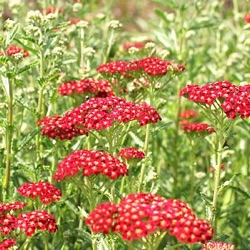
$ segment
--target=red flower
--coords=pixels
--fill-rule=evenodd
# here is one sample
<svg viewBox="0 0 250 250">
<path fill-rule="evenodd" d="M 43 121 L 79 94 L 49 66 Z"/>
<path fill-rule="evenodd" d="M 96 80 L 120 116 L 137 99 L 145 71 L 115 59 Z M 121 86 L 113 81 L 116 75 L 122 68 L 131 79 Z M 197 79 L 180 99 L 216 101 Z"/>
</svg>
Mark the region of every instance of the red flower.
<svg viewBox="0 0 250 250">
<path fill-rule="evenodd" d="M 187 110 L 182 111 L 179 116 L 181 117 L 179 118 L 188 119 L 194 118 L 198 117 L 198 113 L 196 111 L 187 109 Z"/>
<path fill-rule="evenodd" d="M 250 23 L 250 13 L 247 13 L 244 17 L 244 21 L 247 23 Z"/>
<path fill-rule="evenodd" d="M 198 133 L 212 133 L 216 131 L 208 124 L 204 123 L 189 123 L 187 124 L 182 125 L 182 127 L 181 127 L 185 132 L 189 132 L 189 133 L 193 132 Z"/>
<path fill-rule="evenodd" d="M 126 42 L 123 44 L 123 48 L 126 50 L 128 50 L 132 47 L 134 47 L 138 49 L 143 49 L 145 47 L 145 43 L 139 42 Z"/>
<path fill-rule="evenodd" d="M 81 18 L 69 18 L 70 25 L 71 24 L 76 24 L 81 21 Z"/>
<path fill-rule="evenodd" d="M 99 232 L 103 232 L 101 233 L 107 234 L 112 230 L 115 218 L 115 214 L 117 213 L 118 206 L 109 202 L 107 202 L 99 205 L 92 211 L 86 219 L 85 222 L 90 226 L 91 226 L 92 231 L 96 233 Z"/>
<path fill-rule="evenodd" d="M 248 118 L 250 115 L 250 84 L 243 86 L 236 86 L 231 83 L 227 81 L 218 81 L 214 83 L 207 84 L 201 87 L 197 85 L 187 85 L 180 93 L 180 95 L 186 97 L 190 100 L 194 102 L 200 103 L 203 105 L 218 105 L 226 114 L 227 118 L 234 119 L 238 114 L 242 118 Z"/>
<path fill-rule="evenodd" d="M 106 152 L 103 152 L 91 150 L 78 150 L 69 155 L 62 160 L 58 165 L 58 169 L 54 176 L 55 181 L 60 181 L 64 179 L 68 176 L 73 176 L 79 173 L 80 169 L 82 171 L 82 175 L 85 176 L 102 174 L 106 176 L 111 179 L 115 179 L 121 176 L 127 175 L 128 171 L 126 165 L 113 156 Z"/>
<path fill-rule="evenodd" d="M 14 215 L 8 214 L 4 214 L 6 215 L 1 215 L 0 218 L 0 233 L 5 235 L 9 235 L 11 231 L 15 229 L 15 219 L 16 219 Z"/>
<path fill-rule="evenodd" d="M 52 6 L 48 6 L 45 12 L 47 14 L 53 13 L 57 13 L 62 14 L 62 12 L 63 12 L 61 7 Z"/>
<path fill-rule="evenodd" d="M 19 216 L 16 220 L 16 227 L 19 228 L 24 231 L 26 235 L 30 237 L 34 234 L 36 230 L 45 230 L 53 233 L 57 231 L 57 226 L 54 217 L 46 211 L 44 210 L 36 210 L 38 211 L 33 211 L 28 213 L 24 213 Z"/>
<path fill-rule="evenodd" d="M 14 239 L 7 239 L 3 240 L 0 244 L 0 250 L 8 250 L 8 249 L 16 244 L 16 240 Z"/>
<path fill-rule="evenodd" d="M 104 74 L 106 75 L 118 73 L 119 74 L 124 75 L 126 71 L 127 62 L 121 61 L 114 61 L 116 62 L 111 62 L 100 65 L 97 69 L 97 70 L 100 74 Z"/>
<path fill-rule="evenodd" d="M 202 249 L 200 250 L 233 250 L 235 249 L 235 245 L 229 244 L 225 242 L 209 242 L 205 244 L 204 244 Z"/>
<path fill-rule="evenodd" d="M 47 204 L 51 203 L 51 202 L 60 200 L 61 196 L 61 191 L 52 184 L 48 182 L 39 182 L 35 183 L 33 182 L 29 182 L 31 183 L 26 183 L 21 186 L 18 188 L 18 192 L 23 196 L 25 197 L 34 198 L 39 197 L 42 203 Z"/>
<path fill-rule="evenodd" d="M 29 55 L 28 51 L 22 48 L 18 47 L 14 45 L 10 45 L 7 49 L 6 52 L 7 56 L 11 56 L 15 54 L 20 53 L 24 56 L 22 57 L 27 57 Z"/>
<path fill-rule="evenodd" d="M 87 134 L 86 130 L 79 128 L 81 127 L 74 126 L 70 126 L 70 124 L 66 123 L 62 116 L 56 115 L 55 116 L 42 118 L 38 123 L 38 126 L 42 126 L 43 127 L 41 131 L 41 133 L 53 139 L 59 137 L 60 140 L 69 139 L 79 135 L 83 135 Z"/>
<path fill-rule="evenodd" d="M 90 79 L 87 79 L 72 81 L 61 84 L 58 88 L 58 93 L 62 95 L 82 94 L 89 93 L 94 94 L 94 96 L 99 97 L 106 97 L 112 95 L 114 95 L 112 89 L 111 84 L 106 80 L 101 80 L 92 78 L 88 78 Z"/>
<path fill-rule="evenodd" d="M 140 193 L 138 194 L 131 194 L 126 197 L 117 205 L 110 203 L 105 203 L 100 205 L 90 213 L 86 220 L 86 222 L 91 228 L 93 232 L 101 232 L 106 234 L 110 232 L 115 232 L 120 234 L 124 240 L 130 241 L 139 239 L 160 230 L 169 230 L 169 233 L 177 238 L 180 242 L 192 244 L 198 242 L 204 243 L 213 237 L 213 230 L 207 221 L 196 218 L 193 211 L 189 208 L 187 204 L 179 200 L 168 200 L 155 194 L 145 193 Z M 100 218 L 105 218 L 100 221 Z"/>
<path fill-rule="evenodd" d="M 118 156 L 125 159 L 141 159 L 145 158 L 145 156 L 144 152 L 132 147 L 130 148 L 125 148 L 121 149 L 118 153 Z"/>
<path fill-rule="evenodd" d="M 7 204 L 0 203 L 0 215 L 2 214 L 6 214 L 4 213 L 15 210 L 20 210 L 24 208 L 27 204 L 24 202 L 12 202 L 10 203 L 5 203 Z"/>
<path fill-rule="evenodd" d="M 141 127 L 149 123 L 155 123 L 162 118 L 155 109 L 145 103 L 139 104 L 133 102 L 129 102 L 121 98 L 113 96 L 110 96 L 106 98 L 91 98 L 79 106 L 69 111 L 63 116 L 48 117 L 41 119 L 38 123 L 38 125 L 43 126 L 42 133 L 53 139 L 59 137 L 61 140 L 66 139 L 70 139 L 81 134 L 86 134 L 88 130 L 101 130 L 112 126 L 114 122 L 125 123 L 130 121 L 137 120 Z"/>
</svg>

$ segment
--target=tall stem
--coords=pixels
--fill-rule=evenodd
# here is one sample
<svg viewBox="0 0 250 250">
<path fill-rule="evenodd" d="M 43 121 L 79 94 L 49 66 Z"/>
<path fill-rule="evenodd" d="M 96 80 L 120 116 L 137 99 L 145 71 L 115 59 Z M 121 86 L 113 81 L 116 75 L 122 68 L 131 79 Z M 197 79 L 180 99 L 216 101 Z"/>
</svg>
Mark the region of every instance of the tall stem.
<svg viewBox="0 0 250 250">
<path fill-rule="evenodd" d="M 8 84 L 8 109 L 7 120 L 8 126 L 6 129 L 6 134 L 5 132 L 6 140 L 6 161 L 5 174 L 3 186 L 5 196 L 4 199 L 6 199 L 8 195 L 8 191 L 10 179 L 11 164 L 12 156 L 12 151 L 11 146 L 12 148 L 13 130 L 13 84 L 11 80 L 7 78 L 6 77 L 6 81 Z"/>
<path fill-rule="evenodd" d="M 44 98 L 43 99 L 44 93 L 45 84 L 46 83 L 42 82 L 42 86 L 40 86 L 39 90 L 38 105 L 37 112 L 38 120 L 42 118 L 44 116 L 43 112 Z M 36 145 L 37 161 L 39 162 L 41 161 L 42 151 L 41 138 L 40 134 L 37 134 L 36 137 Z M 43 51 L 41 48 L 40 55 L 40 63 L 39 74 L 39 78 L 42 79 L 44 74 L 44 56 Z"/>
<path fill-rule="evenodd" d="M 220 178 L 222 159 L 222 153 L 224 140 L 223 133 L 223 129 L 222 131 L 223 126 L 221 124 L 221 129 L 219 132 L 218 136 L 218 140 L 217 159 L 217 164 L 215 173 L 214 178 L 214 191 L 213 196 L 212 207 L 209 220 L 211 224 L 213 224 L 214 225 L 216 220 L 217 204 L 219 192 L 220 182 Z"/>
</svg>

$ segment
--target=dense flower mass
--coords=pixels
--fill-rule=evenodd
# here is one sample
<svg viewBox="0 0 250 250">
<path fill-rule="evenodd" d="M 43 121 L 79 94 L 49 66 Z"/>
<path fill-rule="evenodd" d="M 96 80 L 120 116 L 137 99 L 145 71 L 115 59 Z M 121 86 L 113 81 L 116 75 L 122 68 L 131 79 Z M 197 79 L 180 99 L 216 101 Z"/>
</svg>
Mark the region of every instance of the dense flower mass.
<svg viewBox="0 0 250 250">
<path fill-rule="evenodd" d="M 158 230 L 168 230 L 170 234 L 175 236 L 180 242 L 192 244 L 198 242 L 205 243 L 213 237 L 213 230 L 207 221 L 195 217 L 194 212 L 189 208 L 187 204 L 179 200 L 170 199 L 166 199 L 157 195 L 148 193 L 139 193 L 137 194 L 131 194 L 123 198 L 121 202 L 117 205 L 110 203 L 105 203 L 98 206 L 90 213 L 86 220 L 86 222 L 91 228 L 93 232 L 101 232 L 106 234 L 110 232 L 115 232 L 121 234 L 123 239 L 128 241 L 137 240 L 148 235 L 153 233 Z"/>
<path fill-rule="evenodd" d="M 197 112 L 193 110 L 188 109 L 183 111 L 182 111 L 179 116 L 181 117 L 179 118 L 185 119 L 189 119 L 198 117 L 198 113 Z"/>
<path fill-rule="evenodd" d="M 86 131 L 95 130 L 101 130 L 112 126 L 114 122 L 125 123 L 130 121 L 137 120 L 140 126 L 146 125 L 149 123 L 155 123 L 161 119 L 161 118 L 157 111 L 152 107 L 145 103 L 140 104 L 126 101 L 125 99 L 114 96 L 110 96 L 105 98 L 91 98 L 79 106 L 69 111 L 63 116 L 46 117 L 39 121 L 37 125 L 43 126 L 41 133 L 46 135 L 51 138 L 59 137 L 61 140 L 66 139 L 70 139 L 75 136 L 88 133 Z"/>
<path fill-rule="evenodd" d="M 0 215 L 10 211 L 19 210 L 23 209 L 27 204 L 24 202 L 13 202 L 9 203 L 0 203 Z"/>
<path fill-rule="evenodd" d="M 141 159 L 145 158 L 145 156 L 144 152 L 139 150 L 136 148 L 131 147 L 129 148 L 125 148 L 121 149 L 118 153 L 118 156 L 125 159 Z"/>
<path fill-rule="evenodd" d="M 111 85 L 107 80 L 103 80 L 91 78 L 88 79 L 78 80 L 76 80 L 61 84 L 58 88 L 58 93 L 62 95 L 82 94 L 90 93 L 97 97 L 106 97 L 112 95 L 113 95 L 113 93 Z"/>
<path fill-rule="evenodd" d="M 0 244 L 0 250 L 8 250 L 8 249 L 16 244 L 16 240 L 14 239 L 7 239 L 3 240 Z"/>
<path fill-rule="evenodd" d="M 80 128 L 80 127 L 68 125 L 62 116 L 56 115 L 55 116 L 42 118 L 38 123 L 38 126 L 42 126 L 43 127 L 41 131 L 42 134 L 46 135 L 51 138 L 54 139 L 58 137 L 61 140 L 70 139 L 76 136 L 81 135 L 85 135 L 87 134 L 86 130 Z"/>
<path fill-rule="evenodd" d="M 226 114 L 227 117 L 233 119 L 238 115 L 242 118 L 248 118 L 250 115 L 250 84 L 243 86 L 237 86 L 227 81 L 217 81 L 217 82 L 204 85 L 205 86 L 191 85 L 187 85 L 179 94 L 186 97 L 191 101 L 199 103 L 203 105 L 214 105 L 215 107 L 219 106 Z"/>
<path fill-rule="evenodd" d="M 97 69 L 98 72 L 102 74 L 106 74 L 107 75 L 116 73 L 129 76 L 134 72 L 138 72 L 146 74 L 151 76 L 155 76 L 164 75 L 168 73 L 168 71 L 172 71 L 177 73 L 185 70 L 185 66 L 181 65 L 160 59 L 156 57 L 151 56 L 151 57 L 144 58 L 139 60 L 136 60 L 128 62 L 121 61 L 111 62 L 104 64 L 100 65 Z"/>
<path fill-rule="evenodd" d="M 81 171 L 83 176 L 86 176 L 102 174 L 106 176 L 111 179 L 115 179 L 121 176 L 127 175 L 128 171 L 126 165 L 113 156 L 106 152 L 103 152 L 91 150 L 78 150 L 69 155 L 62 160 L 58 165 L 58 169 L 54 176 L 55 181 L 60 181 L 64 179 L 69 176 L 73 176 L 77 174 Z"/>
<path fill-rule="evenodd" d="M 36 210 L 38 211 L 34 211 L 26 213 L 21 214 L 16 220 L 16 227 L 19 228 L 24 231 L 27 236 L 31 237 L 36 231 L 37 230 L 45 230 L 50 232 L 53 233 L 57 231 L 57 226 L 54 217 L 46 211 L 44 210 Z"/>
<path fill-rule="evenodd" d="M 18 54 L 18 53 L 23 55 L 23 57 L 27 57 L 29 55 L 28 51 L 24 49 L 14 45 L 10 45 L 6 50 L 6 54 L 7 56 L 11 56 L 17 54 Z M 5 54 L 1 51 L 0 50 L 0 55 L 4 56 L 3 55 Z"/>
<path fill-rule="evenodd" d="M 235 249 L 235 245 L 229 244 L 225 242 L 209 242 L 205 244 L 204 244 L 202 249 L 200 250 L 233 250 Z"/>
<path fill-rule="evenodd" d="M 141 42 L 132 42 L 128 41 L 124 43 L 123 44 L 123 48 L 126 50 L 128 50 L 133 47 L 139 49 L 143 49 L 145 47 L 145 43 Z"/>
<path fill-rule="evenodd" d="M 186 132 L 192 133 L 190 132 L 199 133 L 212 133 L 216 131 L 208 124 L 206 123 L 189 123 L 187 124 L 183 124 L 181 128 Z"/>
<path fill-rule="evenodd" d="M 51 203 L 51 202 L 60 200 L 61 196 L 61 191 L 52 184 L 48 182 L 39 182 L 35 183 L 33 182 L 29 182 L 31 183 L 26 183 L 21 186 L 18 188 L 18 192 L 23 196 L 25 197 L 34 198 L 39 197 L 42 203 L 47 204 Z"/>
<path fill-rule="evenodd" d="M 15 229 L 15 221 L 16 219 L 14 215 L 10 214 L 3 214 L 5 215 L 0 215 L 0 234 L 7 235 L 9 235 L 11 231 Z"/>
</svg>

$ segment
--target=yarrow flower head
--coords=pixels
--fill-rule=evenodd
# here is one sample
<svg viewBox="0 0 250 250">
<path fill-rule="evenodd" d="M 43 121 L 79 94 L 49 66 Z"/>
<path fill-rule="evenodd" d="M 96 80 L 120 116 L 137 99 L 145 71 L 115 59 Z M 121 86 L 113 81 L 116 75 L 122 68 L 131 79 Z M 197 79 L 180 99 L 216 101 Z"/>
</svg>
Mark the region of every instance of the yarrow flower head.
<svg viewBox="0 0 250 250">
<path fill-rule="evenodd" d="M 14 45 L 10 45 L 6 50 L 6 55 L 8 56 L 12 56 L 17 54 L 21 54 L 24 57 L 30 56 L 29 55 L 28 51 L 24 49 Z M 2 55 L 4 54 L 2 53 L 1 53 Z"/>
<path fill-rule="evenodd" d="M 131 74 L 136 73 L 136 74 L 140 73 L 145 74 L 152 76 L 162 76 L 166 74 L 170 71 L 177 73 L 185 70 L 185 66 L 166 61 L 156 57 L 151 56 L 151 57 L 144 58 L 139 60 L 129 61 L 131 62 L 120 61 L 112 62 L 100 65 L 97 69 L 98 72 L 105 75 L 112 74 L 119 74 L 127 76 L 131 76 Z"/>
<path fill-rule="evenodd" d="M 39 197 L 42 203 L 47 204 L 48 204 L 54 201 L 59 201 L 61 197 L 61 191 L 56 187 L 52 184 L 48 182 L 29 182 L 31 183 L 26 183 L 19 187 L 17 191 L 23 196 L 25 197 L 34 198 Z"/>
<path fill-rule="evenodd" d="M 112 89 L 111 85 L 107 80 L 103 80 L 90 78 L 89 79 L 77 80 L 68 82 L 61 84 L 58 88 L 58 93 L 62 95 L 84 94 L 92 94 L 96 97 L 106 97 L 112 95 L 114 95 Z"/>
<path fill-rule="evenodd" d="M 196 111 L 189 109 L 182 111 L 179 116 L 181 117 L 179 118 L 185 119 L 189 119 L 198 117 L 198 113 Z"/>
<path fill-rule="evenodd" d="M 225 242 L 209 242 L 205 244 L 204 244 L 202 249 L 200 250 L 233 250 L 235 249 L 235 245 L 229 244 Z"/>
<path fill-rule="evenodd" d="M 209 134 L 215 132 L 215 131 L 209 124 L 205 123 L 190 123 L 182 125 L 181 129 L 188 133 L 194 133 L 205 134 Z"/>
<path fill-rule="evenodd" d="M 45 230 L 50 232 L 53 233 L 57 231 L 57 226 L 55 220 L 55 218 L 45 210 L 36 210 L 38 211 L 34 211 L 26 213 L 21 214 L 16 220 L 16 227 L 22 229 L 20 230 L 24 231 L 27 236 L 31 237 L 36 231 L 37 230 Z"/>
<path fill-rule="evenodd" d="M 0 215 L 10 211 L 20 210 L 24 208 L 27 204 L 24 202 L 13 202 L 9 203 L 0 203 Z"/>
<path fill-rule="evenodd" d="M 7 250 L 11 247 L 12 247 L 16 244 L 16 240 L 14 239 L 7 239 L 3 240 L 0 244 L 0 250 Z"/>
<path fill-rule="evenodd" d="M 41 133 L 48 136 L 50 138 L 55 139 L 58 137 L 60 140 L 71 139 L 76 136 L 82 135 L 86 135 L 87 134 L 86 130 L 79 128 L 81 127 L 74 126 L 70 126 L 66 123 L 65 122 L 62 116 L 56 115 L 55 116 L 42 118 L 38 123 L 38 126 L 42 126 L 42 128 Z"/>
<path fill-rule="evenodd" d="M 78 150 L 69 155 L 62 160 L 58 165 L 58 169 L 54 175 L 54 180 L 59 181 L 63 180 L 67 177 L 77 175 L 81 171 L 83 176 L 86 176 L 102 174 L 111 179 L 115 179 L 128 174 L 128 171 L 126 165 L 116 158 L 110 154 L 106 152 L 97 151 L 93 150 Z"/>
<path fill-rule="evenodd" d="M 145 156 L 144 152 L 137 149 L 137 148 L 130 147 L 128 148 L 124 148 L 119 151 L 117 155 L 122 158 L 125 159 L 129 160 L 130 159 L 135 159 L 139 160 L 145 158 Z"/>
<path fill-rule="evenodd" d="M 140 126 L 144 126 L 150 123 L 157 123 L 161 118 L 157 111 L 152 107 L 145 103 L 139 104 L 133 102 L 129 102 L 122 98 L 114 96 L 110 96 L 105 98 L 91 98 L 79 106 L 69 111 L 63 116 L 46 117 L 39 121 L 38 124 L 43 127 L 41 133 L 46 135 L 51 138 L 59 137 L 61 140 L 68 139 L 81 134 L 85 134 L 91 130 L 101 130 L 106 129 L 112 126 L 114 122 L 125 123 L 132 121 L 138 121 Z"/>
<path fill-rule="evenodd" d="M 119 233 L 124 240 L 130 241 L 139 239 L 160 230 L 164 231 L 168 230 L 170 234 L 175 236 L 180 242 L 192 244 L 198 242 L 205 243 L 213 237 L 213 230 L 207 221 L 195 217 L 194 212 L 189 208 L 187 204 L 179 200 L 170 199 L 166 199 L 155 194 L 147 193 L 139 193 L 137 194 L 131 194 L 123 198 L 119 204 L 105 203 L 98 206 L 92 211 L 86 219 L 86 223 L 90 226 L 93 232 L 101 232 L 106 234 L 112 232 Z"/>
<path fill-rule="evenodd" d="M 250 92 L 249 88 L 250 84 L 247 84 L 243 86 L 237 86 L 227 81 L 218 81 L 213 83 L 207 84 L 203 86 L 193 85 L 188 85 L 183 89 L 181 90 L 180 95 L 185 97 L 194 102 L 204 105 L 212 106 L 215 108 L 219 108 L 223 110 L 228 118 L 233 119 L 238 115 L 242 118 L 248 118 L 250 115 Z"/>
</svg>

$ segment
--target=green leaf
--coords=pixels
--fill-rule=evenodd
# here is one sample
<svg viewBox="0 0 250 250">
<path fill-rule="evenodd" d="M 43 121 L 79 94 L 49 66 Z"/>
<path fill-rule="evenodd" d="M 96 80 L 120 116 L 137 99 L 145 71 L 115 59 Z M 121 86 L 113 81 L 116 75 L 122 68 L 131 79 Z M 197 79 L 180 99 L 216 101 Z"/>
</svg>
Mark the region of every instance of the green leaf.
<svg viewBox="0 0 250 250">
<path fill-rule="evenodd" d="M 203 201 L 204 201 L 207 206 L 211 207 L 212 205 L 212 201 L 206 196 L 208 195 L 206 195 L 202 192 L 200 192 L 201 197 Z"/>
<path fill-rule="evenodd" d="M 232 183 L 235 179 L 237 177 L 241 174 L 239 173 L 236 174 L 235 173 L 229 181 L 226 181 L 222 184 L 221 185 L 218 191 L 218 194 L 226 187 L 232 184 Z"/>
<path fill-rule="evenodd" d="M 18 30 L 18 25 L 15 25 L 15 26 L 9 36 L 8 35 L 5 42 L 5 46 L 8 47 L 12 42 L 15 37 Z"/>
<path fill-rule="evenodd" d="M 155 9 L 155 13 L 166 23 L 169 23 L 169 20 L 167 18 L 166 13 L 159 9 Z"/>
<path fill-rule="evenodd" d="M 130 137 L 131 136 L 135 143 L 141 147 L 145 146 L 144 145 L 144 142 L 136 135 L 131 131 L 129 133 Z"/>
<path fill-rule="evenodd" d="M 153 0 L 153 2 L 155 2 L 170 8 L 176 9 L 178 7 L 175 1 L 173 0 Z"/>
<path fill-rule="evenodd" d="M 230 188 L 237 192 L 241 194 L 247 198 L 250 199 L 250 194 L 249 194 L 245 191 L 240 188 L 234 186 L 230 186 Z"/>
<path fill-rule="evenodd" d="M 37 66 L 35 65 L 39 64 L 39 60 L 36 60 L 30 63 L 31 64 L 26 65 L 17 71 L 17 75 L 18 74 L 22 73 L 28 70 L 34 66 Z"/>
<path fill-rule="evenodd" d="M 36 128 L 25 136 L 21 141 L 19 146 L 18 147 L 17 152 L 18 152 L 28 144 L 35 136 L 36 135 L 41 131 L 42 127 L 38 127 Z"/>
</svg>

